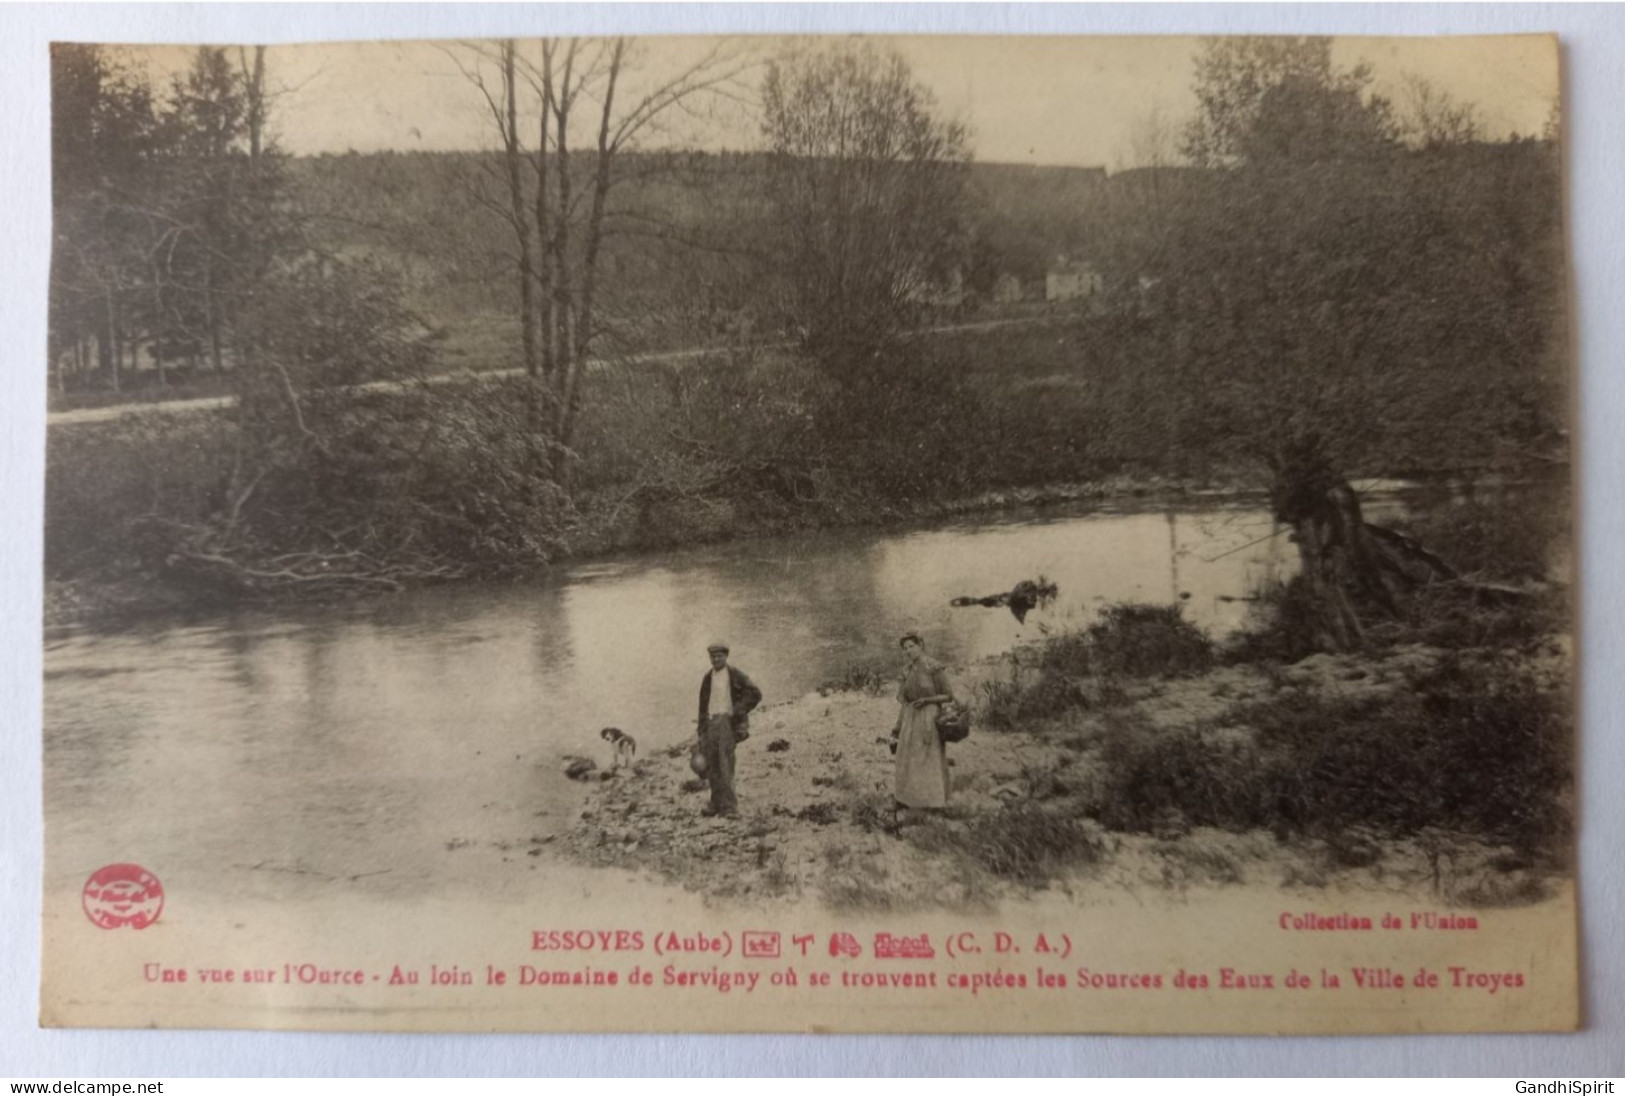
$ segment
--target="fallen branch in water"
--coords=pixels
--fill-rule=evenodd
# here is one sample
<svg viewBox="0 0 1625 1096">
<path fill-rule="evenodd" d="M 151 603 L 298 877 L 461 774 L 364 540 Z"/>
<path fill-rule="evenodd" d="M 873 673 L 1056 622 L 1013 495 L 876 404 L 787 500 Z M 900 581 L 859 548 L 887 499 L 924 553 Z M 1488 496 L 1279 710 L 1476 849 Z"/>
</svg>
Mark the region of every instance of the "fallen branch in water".
<svg viewBox="0 0 1625 1096">
<path fill-rule="evenodd" d="M 228 575 L 241 579 L 276 584 L 309 584 L 313 583 L 377 585 L 393 590 L 402 589 L 402 583 L 391 575 L 343 571 L 326 571 L 304 572 L 288 568 L 273 570 L 259 569 L 222 555 L 195 552 L 177 554 L 171 560 L 202 564 L 217 568 Z"/>
<path fill-rule="evenodd" d="M 437 563 L 426 558 L 382 558 L 358 548 L 328 551 L 311 550 L 282 553 L 262 561 L 254 558 L 246 547 L 227 547 L 216 542 L 208 530 L 192 528 L 180 547 L 166 556 L 166 565 L 173 570 L 192 570 L 206 574 L 211 578 L 251 591 L 288 590 L 402 590 L 408 584 L 451 580 L 465 576 L 463 566 Z"/>
</svg>

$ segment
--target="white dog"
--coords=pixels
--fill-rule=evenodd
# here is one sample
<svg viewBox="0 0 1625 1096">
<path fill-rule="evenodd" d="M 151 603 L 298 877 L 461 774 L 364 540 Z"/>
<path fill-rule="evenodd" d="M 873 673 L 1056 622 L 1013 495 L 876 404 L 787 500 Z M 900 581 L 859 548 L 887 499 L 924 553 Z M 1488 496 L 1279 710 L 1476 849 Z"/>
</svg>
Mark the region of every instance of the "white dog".
<svg viewBox="0 0 1625 1096">
<path fill-rule="evenodd" d="M 634 761 L 637 748 L 636 740 L 615 727 L 606 727 L 600 733 L 601 738 L 612 746 L 613 756 L 610 772 L 617 771 L 623 767 L 630 767 Z"/>
</svg>

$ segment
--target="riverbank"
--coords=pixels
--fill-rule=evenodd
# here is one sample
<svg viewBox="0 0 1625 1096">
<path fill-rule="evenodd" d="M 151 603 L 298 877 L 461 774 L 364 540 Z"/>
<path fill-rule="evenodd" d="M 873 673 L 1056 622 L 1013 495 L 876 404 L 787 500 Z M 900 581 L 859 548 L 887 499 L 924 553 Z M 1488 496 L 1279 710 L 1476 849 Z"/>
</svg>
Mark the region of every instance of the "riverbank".
<svg viewBox="0 0 1625 1096">
<path fill-rule="evenodd" d="M 281 585 L 257 589 L 200 580 L 197 574 L 141 564 L 135 557 L 70 578 L 45 576 L 42 620 L 47 630 L 73 626 L 121 628 L 152 619 L 191 619 L 239 609 L 381 597 L 414 585 L 515 581 L 559 567 L 623 561 L 644 554 L 807 534 L 858 530 L 908 532 L 955 520 L 1067 508 L 1182 508 L 1266 502 L 1266 485 L 1259 476 L 1238 468 L 1213 468 L 1202 479 L 1123 474 L 1087 482 L 1054 482 L 1035 487 L 1017 486 L 946 498 L 889 499 L 850 493 L 793 511 L 744 515 L 738 505 L 721 501 L 665 523 L 618 521 L 609 502 L 590 505 L 553 562 L 496 575 L 473 574 L 403 582 L 398 587 L 350 586 L 339 589 L 308 584 Z M 1469 570 L 1512 553 L 1516 564 L 1535 574 L 1547 566 L 1541 559 L 1548 524 L 1567 521 L 1567 486 L 1537 479 L 1481 476 L 1461 482 L 1446 477 L 1442 487 L 1447 496 L 1467 484 L 1476 490 L 1501 491 L 1530 487 L 1554 496 L 1542 502 L 1535 522 L 1521 524 L 1512 536 L 1496 515 L 1468 515 L 1481 526 L 1501 529 L 1494 542 L 1466 546 L 1477 557 L 1464 561 Z M 1408 488 L 1422 489 L 1429 480 L 1373 476 L 1353 481 L 1367 501 Z M 1513 541 L 1539 541 L 1514 550 Z M 1431 529 L 1428 543 L 1443 531 Z"/>
<path fill-rule="evenodd" d="M 623 560 L 637 554 L 808 533 L 847 530 L 906 531 L 949 520 L 1070 506 L 1186 506 L 1199 503 L 1230 504 L 1263 497 L 1263 486 L 1235 472 L 1227 477 L 1183 482 L 1156 476 L 1121 476 L 1090 483 L 1058 483 L 1035 487 L 1019 487 L 942 500 L 923 499 L 896 501 L 853 497 L 793 513 L 741 519 L 732 506 L 711 507 L 691 522 L 663 525 L 615 525 L 601 512 L 591 513 L 578 525 L 577 534 L 553 563 L 532 570 Z M 151 618 L 206 615 L 243 607 L 384 596 L 392 591 L 379 587 L 332 589 L 298 585 L 249 590 L 187 580 L 189 576 L 147 572 L 128 566 L 112 574 L 63 579 L 47 576 L 44 586 L 44 626 L 49 629 L 73 626 L 120 627 Z M 488 575 L 432 581 L 493 581 Z M 525 571 L 501 577 L 524 578 Z"/>
<path fill-rule="evenodd" d="M 1426 802 L 1409 769 L 1445 760 L 1430 741 L 1476 736 L 1469 749 L 1494 751 L 1494 726 L 1457 726 L 1447 713 L 1408 730 L 1418 762 L 1392 755 L 1383 721 L 1444 700 L 1447 679 L 1504 679 L 1503 705 L 1518 674 L 1565 712 L 1571 650 L 1567 640 L 1546 636 L 1510 651 L 1458 651 L 1410 643 L 1356 655 L 1316 655 L 1286 667 L 1276 662 L 1219 664 L 1190 676 L 1118 680 L 1093 698 L 1001 726 L 989 711 L 1011 678 L 1010 663 L 986 663 L 956 672 L 960 693 L 977 699 L 978 724 L 968 740 L 950 747 L 953 798 L 947 811 L 892 820 L 892 763 L 884 740 L 897 711 L 889 688 L 809 696 L 762 710 L 738 755 L 738 819 L 703 819 L 705 791 L 688 771 L 686 749 L 670 749 L 602 782 L 557 847 L 575 861 L 648 873 L 721 902 L 818 902 L 834 911 L 986 908 L 1052 888 L 1083 904 L 1102 893 L 1182 892 L 1191 887 L 1265 888 L 1310 895 L 1329 889 L 1424 894 L 1449 909 L 1519 905 L 1541 900 L 1567 874 L 1565 829 L 1491 833 L 1457 795 Z M 1285 765 L 1319 764 L 1352 788 L 1373 775 L 1399 790 L 1399 813 L 1352 821 L 1304 782 L 1305 809 L 1247 816 L 1234 810 L 1253 773 L 1278 762 L 1284 748 L 1275 733 L 1282 712 L 1323 716 Z M 1514 793 L 1536 813 L 1544 796 L 1566 817 L 1567 777 L 1553 773 L 1547 785 Z M 1366 735 L 1378 774 L 1366 773 L 1334 745 Z M 1495 796 L 1471 770 L 1459 766 L 1432 781 L 1463 785 L 1472 795 Z M 1324 717 L 1331 711 L 1356 715 L 1364 724 Z"/>
<path fill-rule="evenodd" d="M 522 379 L 500 376 L 376 391 L 312 390 L 297 404 L 266 403 L 251 427 L 218 409 L 187 415 L 138 415 L 48 432 L 45 558 L 49 622 L 344 599 L 438 582 L 513 579 L 551 566 L 758 536 L 844 528 L 883 528 L 1017 506 L 1126 499 L 1223 497 L 1266 487 L 1267 470 L 1183 384 L 1151 382 L 1164 351 L 1147 329 L 1123 318 L 1079 316 L 1052 322 L 965 330 L 908 343 L 876 366 L 850 363 L 855 375 L 786 348 L 589 370 L 566 485 L 537 448 Z M 1429 421 L 1378 446 L 1351 443 L 1337 450 L 1340 473 L 1354 476 L 1406 469 L 1448 475 L 1529 474 L 1530 460 L 1508 456 L 1547 448 L 1465 440 Z"/>
</svg>

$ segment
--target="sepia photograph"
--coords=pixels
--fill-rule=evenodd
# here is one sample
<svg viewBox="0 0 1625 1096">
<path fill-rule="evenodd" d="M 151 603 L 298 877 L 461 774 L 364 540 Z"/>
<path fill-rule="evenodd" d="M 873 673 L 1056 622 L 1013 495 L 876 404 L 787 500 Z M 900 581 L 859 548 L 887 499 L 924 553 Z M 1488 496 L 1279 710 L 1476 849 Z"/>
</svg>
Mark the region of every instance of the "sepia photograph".
<svg viewBox="0 0 1625 1096">
<path fill-rule="evenodd" d="M 1558 38 L 1537 36 L 666 36 L 152 45 L 53 42 L 50 52 L 51 205 L 44 538 L 43 887 L 40 1023 L 44 1026 L 429 1031 L 1352 1033 L 1570 1031 L 1579 1026 L 1573 372 Z"/>
</svg>

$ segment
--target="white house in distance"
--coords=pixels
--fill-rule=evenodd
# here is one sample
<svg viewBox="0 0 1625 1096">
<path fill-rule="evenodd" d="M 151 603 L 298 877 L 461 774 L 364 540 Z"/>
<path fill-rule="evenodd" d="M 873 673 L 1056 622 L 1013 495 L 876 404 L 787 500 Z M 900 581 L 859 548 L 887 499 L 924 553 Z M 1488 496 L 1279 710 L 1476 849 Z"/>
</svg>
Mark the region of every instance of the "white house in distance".
<svg viewBox="0 0 1625 1096">
<path fill-rule="evenodd" d="M 1050 302 L 1061 302 L 1092 297 L 1102 292 L 1104 285 L 1103 277 L 1088 263 L 1073 261 L 1063 258 L 1050 267 L 1045 277 L 1045 301 Z"/>
</svg>

